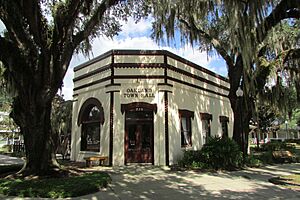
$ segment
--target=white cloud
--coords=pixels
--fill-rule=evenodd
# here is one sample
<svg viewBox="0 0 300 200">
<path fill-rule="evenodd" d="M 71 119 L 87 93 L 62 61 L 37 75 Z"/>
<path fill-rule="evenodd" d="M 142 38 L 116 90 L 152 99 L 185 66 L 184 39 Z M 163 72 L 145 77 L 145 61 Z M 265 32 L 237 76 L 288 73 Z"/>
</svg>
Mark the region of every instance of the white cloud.
<svg viewBox="0 0 300 200">
<path fill-rule="evenodd" d="M 129 18 L 127 22 L 123 21 L 122 23 L 121 21 L 122 26 L 122 30 L 119 34 L 119 37 L 133 37 L 149 35 L 149 34 L 151 31 L 152 26 L 151 24 L 153 20 L 154 19 L 150 17 L 146 19 L 142 19 L 136 23 L 134 19 L 133 18 Z"/>
</svg>

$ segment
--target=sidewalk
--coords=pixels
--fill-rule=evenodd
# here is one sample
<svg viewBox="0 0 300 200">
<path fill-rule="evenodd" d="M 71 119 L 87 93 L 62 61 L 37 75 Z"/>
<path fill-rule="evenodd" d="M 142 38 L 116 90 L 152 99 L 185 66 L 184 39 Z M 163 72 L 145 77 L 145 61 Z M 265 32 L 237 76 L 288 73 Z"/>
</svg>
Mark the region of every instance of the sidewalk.
<svg viewBox="0 0 300 200">
<path fill-rule="evenodd" d="M 23 164 L 24 162 L 25 161 L 20 158 L 12 157 L 5 155 L 0 154 L 0 165 L 6 165 L 19 164 Z"/>
<path fill-rule="evenodd" d="M 201 199 L 244 199 L 257 200 L 261 199 L 265 200 L 270 199 L 287 199 L 292 200 L 300 199 L 300 193 L 292 190 L 277 186 L 268 182 L 268 178 L 295 173 L 300 173 L 300 163 L 295 164 L 289 164 L 269 166 L 261 168 L 249 168 L 245 170 L 232 172 L 205 173 L 190 171 L 171 171 L 166 167 L 157 167 L 149 165 L 134 165 L 122 167 L 97 167 L 91 168 L 91 170 L 104 171 L 109 173 L 112 179 L 112 182 L 107 189 L 93 194 L 69 199 L 82 200 L 120 200 L 143 199 L 148 199 L 159 200 L 163 199 L 180 200 L 190 199 L 194 200 Z M 0 164 L 5 161 L 10 163 L 18 160 L 12 159 L 6 159 L 0 154 Z M 13 200 L 25 199 L 21 198 L 10 197 L 4 199 Z M 28 200 L 33 198 L 24 198 Z"/>
<path fill-rule="evenodd" d="M 250 168 L 246 170 L 233 172 L 205 173 L 189 171 L 185 172 L 175 172 L 171 171 L 167 168 L 162 168 L 150 166 L 130 166 L 115 168 L 106 168 L 101 170 L 109 172 L 112 178 L 112 183 L 106 191 L 73 199 L 99 200 L 102 199 L 112 200 L 143 199 L 155 199 L 159 200 L 164 199 L 180 200 L 185 199 L 259 199 L 300 199 L 300 193 L 292 190 L 277 186 L 268 182 L 268 178 L 295 173 L 300 173 L 300 164 L 286 164 L 280 165 L 268 166 L 260 169 L 254 168 Z"/>
</svg>

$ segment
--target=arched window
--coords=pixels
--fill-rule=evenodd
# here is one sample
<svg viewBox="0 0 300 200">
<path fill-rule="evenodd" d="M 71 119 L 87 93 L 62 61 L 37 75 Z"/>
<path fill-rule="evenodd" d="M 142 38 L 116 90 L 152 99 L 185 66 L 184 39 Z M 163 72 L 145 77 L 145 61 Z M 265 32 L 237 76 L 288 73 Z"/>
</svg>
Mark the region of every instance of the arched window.
<svg viewBox="0 0 300 200">
<path fill-rule="evenodd" d="M 100 102 L 96 99 L 94 98 L 90 98 L 83 104 L 79 113 L 78 124 L 82 124 L 81 135 L 81 151 L 88 151 L 99 152 L 100 150 L 100 140 L 101 126 L 104 122 L 104 116 L 103 109 Z"/>
</svg>

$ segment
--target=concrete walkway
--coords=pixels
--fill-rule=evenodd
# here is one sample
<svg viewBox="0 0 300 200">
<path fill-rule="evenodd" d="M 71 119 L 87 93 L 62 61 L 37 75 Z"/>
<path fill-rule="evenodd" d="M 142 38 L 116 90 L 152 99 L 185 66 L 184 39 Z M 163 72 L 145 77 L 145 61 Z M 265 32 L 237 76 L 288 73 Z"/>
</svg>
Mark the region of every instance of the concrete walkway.
<svg viewBox="0 0 300 200">
<path fill-rule="evenodd" d="M 260 169 L 249 169 L 241 171 L 231 172 L 205 173 L 190 171 L 185 172 L 171 171 L 167 168 L 162 168 L 150 166 L 130 166 L 110 169 L 109 167 L 103 171 L 108 171 L 112 178 L 112 183 L 106 191 L 100 192 L 74 199 L 99 200 L 99 199 L 112 200 L 147 199 L 163 200 L 164 199 L 180 200 L 191 199 L 262 199 L 300 199 L 300 193 L 292 190 L 277 186 L 268 182 L 269 178 L 281 175 L 287 175 L 291 173 L 300 173 L 300 164 L 285 164 L 265 167 Z"/>
<path fill-rule="evenodd" d="M 69 199 L 84 200 L 120 200 L 143 199 L 164 200 L 162 199 L 180 200 L 193 199 L 191 200 L 202 199 L 264 199 L 262 200 L 271 199 L 300 199 L 300 192 L 295 191 L 274 185 L 268 182 L 268 178 L 295 173 L 300 173 L 300 163 L 295 164 L 289 164 L 269 166 L 258 169 L 254 168 L 250 168 L 242 171 L 230 172 L 206 173 L 190 171 L 172 171 L 166 167 L 158 167 L 143 165 L 134 165 L 122 167 L 94 167 L 90 169 L 108 172 L 112 178 L 112 182 L 107 189 L 93 194 Z M 9 198 L 4 199 L 14 200 L 21 199 L 13 197 Z M 0 163 L 4 160 L 0 155 Z"/>
<path fill-rule="evenodd" d="M 0 166 L 5 165 L 19 164 L 23 164 L 24 162 L 25 161 L 19 158 L 13 157 L 12 157 L 0 154 Z"/>
</svg>

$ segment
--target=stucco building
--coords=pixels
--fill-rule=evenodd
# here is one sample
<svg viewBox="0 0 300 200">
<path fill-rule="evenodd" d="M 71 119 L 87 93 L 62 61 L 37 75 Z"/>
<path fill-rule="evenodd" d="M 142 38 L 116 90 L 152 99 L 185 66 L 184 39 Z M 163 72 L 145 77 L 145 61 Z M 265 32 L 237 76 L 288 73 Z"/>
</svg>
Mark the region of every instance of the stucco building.
<svg viewBox="0 0 300 200">
<path fill-rule="evenodd" d="M 175 163 L 181 158 L 184 149 L 200 149 L 206 141 L 209 136 L 232 136 L 233 122 L 233 116 L 229 100 L 227 96 L 229 92 L 229 84 L 227 79 L 165 50 L 112 50 L 74 68 L 74 93 L 72 139 L 71 148 L 71 159 L 79 161 L 88 156 L 95 155 L 103 155 L 108 156 L 108 165 L 123 165 L 129 163 L 151 163 L 155 165 L 167 165 Z"/>
</svg>

